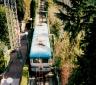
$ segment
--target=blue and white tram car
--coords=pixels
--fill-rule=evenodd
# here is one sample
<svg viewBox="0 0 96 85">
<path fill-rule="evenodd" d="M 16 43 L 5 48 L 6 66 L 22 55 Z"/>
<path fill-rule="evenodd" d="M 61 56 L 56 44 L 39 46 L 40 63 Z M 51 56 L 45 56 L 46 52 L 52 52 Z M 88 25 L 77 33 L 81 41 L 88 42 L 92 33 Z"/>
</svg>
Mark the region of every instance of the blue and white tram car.
<svg viewBox="0 0 96 85">
<path fill-rule="evenodd" d="M 45 72 L 51 71 L 50 70 L 50 65 L 52 64 L 51 60 L 52 62 L 52 56 L 50 44 L 49 39 L 48 28 L 47 23 L 42 23 L 42 25 L 39 25 L 35 26 L 34 33 L 33 32 L 33 37 L 31 46 L 30 53 L 29 57 L 30 57 L 31 71 L 36 72 L 40 71 Z"/>
</svg>

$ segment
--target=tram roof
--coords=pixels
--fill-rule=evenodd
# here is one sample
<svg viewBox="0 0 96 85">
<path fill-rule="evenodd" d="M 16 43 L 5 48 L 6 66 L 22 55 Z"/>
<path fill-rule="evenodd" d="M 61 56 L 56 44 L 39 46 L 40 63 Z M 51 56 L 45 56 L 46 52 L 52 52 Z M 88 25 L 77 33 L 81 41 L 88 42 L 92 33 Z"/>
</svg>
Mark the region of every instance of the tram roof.
<svg viewBox="0 0 96 85">
<path fill-rule="evenodd" d="M 45 24 L 41 25 L 35 26 L 35 29 L 34 30 L 32 42 L 30 52 L 30 56 L 29 54 L 30 58 L 50 58 L 51 56 L 51 51 L 49 39 L 48 30 L 47 24 Z"/>
</svg>

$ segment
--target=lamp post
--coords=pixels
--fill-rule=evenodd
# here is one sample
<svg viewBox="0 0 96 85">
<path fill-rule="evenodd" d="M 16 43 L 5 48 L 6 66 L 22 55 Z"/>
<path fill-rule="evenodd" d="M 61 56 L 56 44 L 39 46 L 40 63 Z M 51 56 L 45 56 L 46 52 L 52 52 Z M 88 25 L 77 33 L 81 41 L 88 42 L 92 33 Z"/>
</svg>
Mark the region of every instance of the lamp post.
<svg viewBox="0 0 96 85">
<path fill-rule="evenodd" d="M 28 34 L 27 30 L 25 33 L 26 37 Z"/>
<path fill-rule="evenodd" d="M 33 24 L 32 21 L 34 19 L 31 18 L 29 19 L 31 23 L 31 27 L 30 26 L 31 30 L 33 26 L 32 25 Z"/>
<path fill-rule="evenodd" d="M 9 77 L 8 79 L 7 77 L 7 83 L 10 85 L 12 85 L 13 81 L 13 78 Z"/>
<path fill-rule="evenodd" d="M 27 44 L 27 51 L 28 49 L 28 39 L 27 35 L 28 37 L 28 32 L 27 31 L 25 32 Z"/>
</svg>

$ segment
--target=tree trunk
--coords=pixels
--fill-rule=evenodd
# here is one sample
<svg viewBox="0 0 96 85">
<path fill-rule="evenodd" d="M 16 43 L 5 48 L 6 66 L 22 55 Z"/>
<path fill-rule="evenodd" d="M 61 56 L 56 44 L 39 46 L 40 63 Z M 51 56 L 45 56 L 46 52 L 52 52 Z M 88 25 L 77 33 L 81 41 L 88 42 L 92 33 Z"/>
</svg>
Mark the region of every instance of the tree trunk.
<svg viewBox="0 0 96 85">
<path fill-rule="evenodd" d="M 61 85 L 66 85 L 68 83 L 68 79 L 70 74 L 70 70 L 71 70 L 70 66 L 67 66 L 67 65 L 61 68 Z"/>
</svg>

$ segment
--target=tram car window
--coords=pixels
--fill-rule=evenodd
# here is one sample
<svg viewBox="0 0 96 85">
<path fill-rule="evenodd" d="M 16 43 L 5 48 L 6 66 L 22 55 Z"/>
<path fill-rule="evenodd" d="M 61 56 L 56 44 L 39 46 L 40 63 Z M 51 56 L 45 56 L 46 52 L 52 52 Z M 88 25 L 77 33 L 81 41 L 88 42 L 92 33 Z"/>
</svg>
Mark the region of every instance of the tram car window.
<svg viewBox="0 0 96 85">
<path fill-rule="evenodd" d="M 33 63 L 41 63 L 43 61 L 40 59 L 33 59 Z"/>
<path fill-rule="evenodd" d="M 33 63 L 48 63 L 48 59 L 33 59 Z"/>
<path fill-rule="evenodd" d="M 33 63 L 39 63 L 38 59 L 33 59 Z"/>
<path fill-rule="evenodd" d="M 48 63 L 48 59 L 42 59 L 42 63 Z"/>
</svg>

